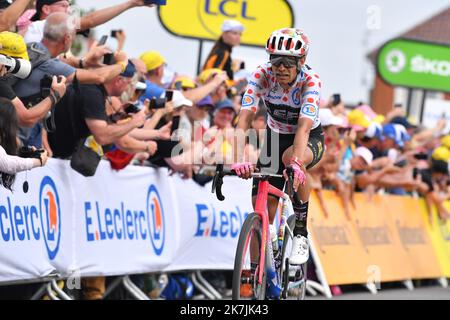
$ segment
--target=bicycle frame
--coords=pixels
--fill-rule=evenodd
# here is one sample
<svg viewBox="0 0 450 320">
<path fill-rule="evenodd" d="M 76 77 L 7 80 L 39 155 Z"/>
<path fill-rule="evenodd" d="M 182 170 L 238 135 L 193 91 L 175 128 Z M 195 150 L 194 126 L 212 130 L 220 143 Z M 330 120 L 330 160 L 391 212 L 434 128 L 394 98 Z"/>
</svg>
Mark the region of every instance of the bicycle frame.
<svg viewBox="0 0 450 320">
<path fill-rule="evenodd" d="M 271 252 L 272 264 L 274 260 L 271 241 L 268 239 L 269 221 L 269 216 L 267 207 L 268 195 L 273 195 L 283 199 L 283 208 L 282 208 L 280 225 L 278 231 L 278 241 L 282 243 L 285 235 L 284 232 L 288 215 L 293 212 L 292 202 L 287 194 L 272 185 L 266 180 L 261 180 L 258 184 L 258 190 L 255 207 L 255 213 L 261 218 L 262 224 L 262 234 L 261 249 L 259 258 L 258 283 L 262 283 L 265 266 L 265 255 L 268 245 Z"/>
</svg>

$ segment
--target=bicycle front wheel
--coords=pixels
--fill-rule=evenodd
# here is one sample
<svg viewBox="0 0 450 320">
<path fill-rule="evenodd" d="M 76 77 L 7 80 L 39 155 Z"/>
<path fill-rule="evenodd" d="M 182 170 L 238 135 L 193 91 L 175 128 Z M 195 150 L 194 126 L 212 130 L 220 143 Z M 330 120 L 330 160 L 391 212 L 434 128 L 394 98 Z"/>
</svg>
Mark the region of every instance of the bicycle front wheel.
<svg viewBox="0 0 450 320">
<path fill-rule="evenodd" d="M 265 300 L 266 284 L 266 273 L 265 266 L 259 266 L 259 258 L 262 247 L 262 223 L 260 217 L 255 213 L 251 213 L 246 219 L 242 227 L 239 237 L 235 258 L 233 276 L 232 299 L 237 300 L 249 299 L 256 300 Z M 263 278 L 260 284 L 258 280 L 258 276 L 260 268 L 263 268 Z M 253 274 L 251 271 L 251 263 L 257 265 L 256 270 Z"/>
</svg>

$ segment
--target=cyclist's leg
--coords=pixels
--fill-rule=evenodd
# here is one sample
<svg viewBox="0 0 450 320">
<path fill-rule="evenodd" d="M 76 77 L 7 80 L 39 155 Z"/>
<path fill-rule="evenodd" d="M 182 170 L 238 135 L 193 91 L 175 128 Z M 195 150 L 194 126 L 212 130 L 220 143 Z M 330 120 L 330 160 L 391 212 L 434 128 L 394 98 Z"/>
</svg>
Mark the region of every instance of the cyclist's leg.
<svg viewBox="0 0 450 320">
<path fill-rule="evenodd" d="M 292 264 L 304 264 L 308 259 L 309 255 L 308 250 L 307 233 L 307 222 L 309 198 L 311 190 L 311 183 L 307 175 L 306 183 L 298 189 L 298 194 L 302 203 L 300 204 L 293 203 L 293 207 L 296 218 L 294 230 L 293 229 L 294 237 L 291 256 L 290 260 Z M 319 127 L 311 131 L 305 154 L 304 163 L 307 170 L 315 166 L 319 162 L 323 155 L 324 149 L 324 140 L 322 128 Z M 287 166 L 293 154 L 293 147 L 289 147 L 283 154 L 283 161 Z"/>
<path fill-rule="evenodd" d="M 310 132 L 309 140 L 307 146 L 305 154 L 304 163 L 307 170 L 313 168 L 322 158 L 324 151 L 324 136 L 321 125 Z M 305 185 L 300 187 L 298 190 L 298 195 L 303 204 L 299 205 L 294 205 L 294 211 L 296 215 L 296 225 L 294 231 L 294 235 L 302 234 L 305 238 L 307 235 L 307 225 L 308 203 L 311 190 L 311 183 L 307 174 L 307 179 Z M 282 160 L 285 165 L 288 165 L 293 153 L 293 145 L 284 152 Z"/>
<path fill-rule="evenodd" d="M 308 175 L 304 186 L 299 187 L 297 193 L 299 197 L 302 202 L 301 204 L 293 203 L 293 207 L 296 218 L 296 222 L 295 227 L 293 232 L 295 236 L 299 234 L 305 237 L 308 235 L 307 230 L 307 222 L 308 206 L 309 198 L 311 190 L 310 183 Z M 283 155 L 283 164 L 288 165 L 291 158 L 293 154 L 293 147 L 288 148 Z M 305 166 L 308 166 L 313 160 L 313 153 L 310 148 L 307 148 L 305 155 Z"/>
</svg>

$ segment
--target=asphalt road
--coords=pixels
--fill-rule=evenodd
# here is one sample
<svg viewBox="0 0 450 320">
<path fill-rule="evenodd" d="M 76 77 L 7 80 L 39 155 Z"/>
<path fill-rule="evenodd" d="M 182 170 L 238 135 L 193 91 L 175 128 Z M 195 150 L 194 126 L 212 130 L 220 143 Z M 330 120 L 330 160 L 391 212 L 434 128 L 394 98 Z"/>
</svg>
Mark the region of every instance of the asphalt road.
<svg viewBox="0 0 450 320">
<path fill-rule="evenodd" d="M 425 287 L 415 288 L 414 290 L 410 291 L 405 288 L 403 289 L 382 289 L 376 294 L 372 294 L 367 291 L 357 292 L 345 293 L 339 296 L 335 296 L 331 299 L 336 300 L 450 300 L 450 287 L 444 288 L 440 286 L 431 286 L 429 287 Z M 312 296 L 305 297 L 309 300 L 321 300 L 328 299 L 323 296 L 312 297 Z"/>
</svg>

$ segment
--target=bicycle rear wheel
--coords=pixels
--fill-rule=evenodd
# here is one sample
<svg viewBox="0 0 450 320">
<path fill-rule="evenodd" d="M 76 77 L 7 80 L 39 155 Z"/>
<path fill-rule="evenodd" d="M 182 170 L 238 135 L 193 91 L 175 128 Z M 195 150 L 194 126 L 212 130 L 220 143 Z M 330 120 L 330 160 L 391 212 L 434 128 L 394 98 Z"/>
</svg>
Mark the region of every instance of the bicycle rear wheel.
<svg viewBox="0 0 450 320">
<path fill-rule="evenodd" d="M 259 263 L 259 255 L 261 251 L 262 241 L 262 223 L 260 217 L 255 213 L 251 213 L 246 219 L 243 225 L 240 233 L 235 257 L 235 261 L 233 275 L 232 298 L 234 300 L 250 299 L 253 300 L 265 300 L 266 284 L 266 274 L 265 265 L 264 267 L 262 283 L 258 283 Z M 258 265 L 254 274 L 251 273 L 251 261 Z M 254 255 L 252 260 L 251 259 L 251 247 Z"/>
<path fill-rule="evenodd" d="M 281 264 L 279 270 L 280 278 L 283 282 L 282 298 L 286 300 L 289 296 L 295 298 L 299 300 L 304 300 L 306 291 L 307 271 L 307 262 L 299 266 L 289 265 L 289 256 L 292 244 L 292 239 L 286 228 L 285 233 L 285 237 L 283 243 L 281 255 Z M 289 226 L 290 230 L 293 231 L 295 224 L 295 215 L 291 215 L 287 220 L 287 226 Z"/>
</svg>

